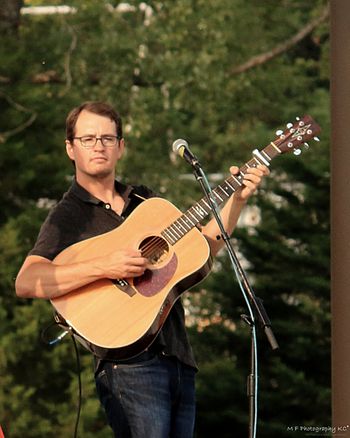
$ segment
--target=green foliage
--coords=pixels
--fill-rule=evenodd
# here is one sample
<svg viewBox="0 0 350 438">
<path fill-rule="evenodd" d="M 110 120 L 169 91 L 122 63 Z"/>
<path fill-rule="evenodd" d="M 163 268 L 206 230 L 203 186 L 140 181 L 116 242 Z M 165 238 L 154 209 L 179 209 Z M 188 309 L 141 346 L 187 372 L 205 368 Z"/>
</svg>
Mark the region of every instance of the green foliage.
<svg viewBox="0 0 350 438">
<path fill-rule="evenodd" d="M 287 426 L 295 424 L 330 424 L 329 365 L 329 118 L 328 111 L 329 45 L 328 24 L 324 23 L 291 49 L 270 60 L 241 74 L 235 74 L 234 69 L 254 56 L 269 51 L 295 34 L 321 12 L 327 1 L 264 0 L 199 0 L 129 1 L 130 10 L 122 12 L 117 7 L 121 2 L 75 0 L 68 3 L 78 11 L 69 15 L 22 16 L 18 34 L 5 36 L 1 39 L 0 92 L 0 193 L 2 209 L 0 215 L 0 424 L 10 437 L 64 437 L 73 435 L 78 393 L 74 348 L 67 340 L 53 348 L 41 343 L 40 332 L 52 319 L 50 305 L 43 301 L 22 301 L 14 296 L 14 279 L 23 259 L 31 247 L 48 209 L 66 190 L 74 170 L 64 151 L 64 123 L 68 110 L 86 100 L 107 100 L 118 108 L 123 117 L 128 150 L 125 159 L 118 165 L 117 174 L 127 182 L 145 183 L 180 206 L 186 207 L 202 196 L 197 184 L 179 178 L 190 171 L 186 164 L 170 152 L 172 142 L 178 137 L 187 138 L 208 173 L 227 173 L 229 166 L 249 161 L 252 149 L 268 144 L 274 137 L 274 131 L 299 115 L 310 113 L 323 127 L 322 142 L 299 158 L 285 156 L 272 163 L 272 173 L 251 203 L 257 205 L 261 216 L 258 226 L 240 228 L 234 236 L 257 294 L 264 300 L 281 348 L 278 354 L 271 353 L 264 337 L 260 335 L 260 408 L 259 437 L 287 437 Z M 247 426 L 248 403 L 245 393 L 245 383 L 249 368 L 250 343 L 248 330 L 238 317 L 246 311 L 237 285 L 233 282 L 228 262 L 224 253 L 217 262 L 215 271 L 201 287 L 202 293 L 188 296 L 192 339 L 199 363 L 197 436 L 244 436 Z M 107 437 L 111 435 L 95 395 L 90 354 L 82 351 L 83 407 L 79 433 L 85 437 Z M 45 1 L 45 5 L 60 4 L 56 1 Z"/>
</svg>

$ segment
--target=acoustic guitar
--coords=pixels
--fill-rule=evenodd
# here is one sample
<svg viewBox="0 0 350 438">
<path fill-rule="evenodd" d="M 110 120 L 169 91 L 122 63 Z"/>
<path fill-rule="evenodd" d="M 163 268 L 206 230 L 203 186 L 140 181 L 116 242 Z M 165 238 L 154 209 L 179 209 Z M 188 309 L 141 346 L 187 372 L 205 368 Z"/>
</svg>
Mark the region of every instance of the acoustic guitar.
<svg viewBox="0 0 350 438">
<path fill-rule="evenodd" d="M 150 346 L 161 329 L 173 305 L 182 293 L 199 282 L 211 271 L 211 260 L 208 242 L 197 226 L 211 211 L 210 202 L 204 197 L 184 213 L 165 199 L 157 198 L 150 198 L 141 203 L 119 227 L 109 232 L 77 243 L 65 249 L 55 258 L 54 263 L 59 265 L 89 260 L 92 254 L 102 255 L 111 249 L 136 248 L 148 259 L 149 267 L 141 277 L 114 280 L 106 278 L 91 283 L 67 294 L 50 300 L 56 311 L 56 321 L 63 327 L 68 330 L 87 348 L 99 357 L 106 358 L 110 355 L 117 359 L 123 359 L 135 356 Z M 253 158 L 240 168 L 239 174 L 231 176 L 213 190 L 212 195 L 217 205 L 221 205 L 236 191 L 240 188 L 247 168 L 263 164 L 268 165 L 274 157 L 291 151 L 300 152 L 299 146 L 316 136 L 321 129 L 310 116 L 305 116 L 292 124 L 288 124 L 286 131 L 276 131 L 277 137 L 261 151 L 257 150 L 253 151 Z"/>
</svg>

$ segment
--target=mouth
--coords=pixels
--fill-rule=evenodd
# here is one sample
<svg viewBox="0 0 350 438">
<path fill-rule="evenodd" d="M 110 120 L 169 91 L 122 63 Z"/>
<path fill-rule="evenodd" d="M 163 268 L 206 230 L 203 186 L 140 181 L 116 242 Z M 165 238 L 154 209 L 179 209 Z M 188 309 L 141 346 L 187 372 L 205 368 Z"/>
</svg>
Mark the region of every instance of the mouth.
<svg viewBox="0 0 350 438">
<path fill-rule="evenodd" d="M 99 156 L 91 158 L 91 161 L 100 162 L 107 161 L 107 158 L 102 156 Z"/>
</svg>

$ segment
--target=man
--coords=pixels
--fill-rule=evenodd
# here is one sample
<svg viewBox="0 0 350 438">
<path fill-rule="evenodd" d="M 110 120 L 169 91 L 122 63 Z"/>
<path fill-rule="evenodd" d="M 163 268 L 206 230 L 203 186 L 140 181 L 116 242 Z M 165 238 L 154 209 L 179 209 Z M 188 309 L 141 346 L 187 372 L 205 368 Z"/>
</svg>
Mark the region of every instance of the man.
<svg viewBox="0 0 350 438">
<path fill-rule="evenodd" d="M 66 294 L 80 287 L 103 278 L 114 279 L 134 278 L 142 275 L 146 270 L 148 261 L 137 248 L 111 249 L 103 256 L 92 254 L 89 260 L 61 265 L 55 264 L 54 258 L 65 248 L 77 242 L 109 231 L 120 225 L 131 212 L 146 198 L 155 196 L 151 190 L 143 186 L 129 186 L 115 181 L 116 165 L 123 155 L 125 146 L 122 131 L 122 122 L 117 112 L 107 104 L 99 102 L 87 102 L 71 111 L 66 120 L 66 153 L 75 165 L 75 179 L 70 189 L 51 212 L 41 228 L 36 244 L 25 260 L 16 280 L 16 292 L 19 297 L 52 299 Z M 196 363 L 186 334 L 183 309 L 181 300 L 177 300 L 157 338 L 147 350 L 133 358 L 119 361 L 107 354 L 96 353 L 95 379 L 98 393 L 107 415 L 109 423 L 117 437 L 149 438 L 164 438 L 168 437 L 189 438 L 193 435 L 195 411 L 194 377 L 196 370 Z M 244 187 L 230 198 L 222 210 L 222 217 L 227 233 L 232 234 L 243 206 L 268 172 L 265 166 L 248 169 L 244 179 Z M 209 243 L 211 254 L 215 255 L 223 245 L 222 239 L 216 239 L 220 232 L 215 221 L 211 220 L 202 230 Z M 231 173 L 237 173 L 238 168 L 231 167 Z"/>
</svg>

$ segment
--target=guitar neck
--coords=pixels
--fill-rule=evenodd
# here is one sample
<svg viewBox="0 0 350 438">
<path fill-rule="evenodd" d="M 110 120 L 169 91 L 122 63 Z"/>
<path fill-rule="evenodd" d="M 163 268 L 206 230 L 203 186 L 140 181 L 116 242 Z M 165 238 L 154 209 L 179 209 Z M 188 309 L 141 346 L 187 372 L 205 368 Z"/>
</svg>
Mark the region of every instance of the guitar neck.
<svg viewBox="0 0 350 438">
<path fill-rule="evenodd" d="M 232 175 L 229 177 L 221 184 L 212 190 L 212 200 L 213 204 L 219 206 L 222 204 L 243 185 L 244 176 L 248 168 L 255 167 L 260 164 L 264 164 L 268 166 L 271 160 L 281 152 L 274 142 L 272 142 L 261 151 L 255 150 L 253 153 L 253 158 L 240 168 L 238 175 Z M 160 234 L 165 238 L 172 246 L 197 225 L 212 212 L 212 208 L 211 204 L 205 196 L 202 199 L 190 208 Z"/>
</svg>

